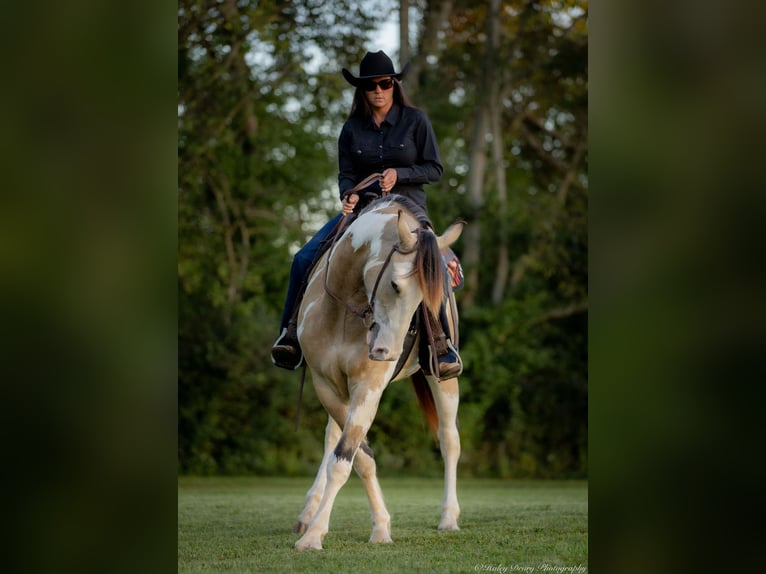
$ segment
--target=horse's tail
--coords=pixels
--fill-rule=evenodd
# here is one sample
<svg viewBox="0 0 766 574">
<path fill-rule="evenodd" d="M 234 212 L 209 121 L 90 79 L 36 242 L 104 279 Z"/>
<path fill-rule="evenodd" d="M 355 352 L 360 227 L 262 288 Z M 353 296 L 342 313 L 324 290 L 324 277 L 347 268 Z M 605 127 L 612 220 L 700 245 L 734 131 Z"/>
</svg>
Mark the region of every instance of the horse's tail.
<svg viewBox="0 0 766 574">
<path fill-rule="evenodd" d="M 438 444 L 438 415 L 434 398 L 427 380 L 422 370 L 419 370 L 411 376 L 411 378 L 418 401 L 419 406 L 425 416 L 435 440 Z"/>
</svg>

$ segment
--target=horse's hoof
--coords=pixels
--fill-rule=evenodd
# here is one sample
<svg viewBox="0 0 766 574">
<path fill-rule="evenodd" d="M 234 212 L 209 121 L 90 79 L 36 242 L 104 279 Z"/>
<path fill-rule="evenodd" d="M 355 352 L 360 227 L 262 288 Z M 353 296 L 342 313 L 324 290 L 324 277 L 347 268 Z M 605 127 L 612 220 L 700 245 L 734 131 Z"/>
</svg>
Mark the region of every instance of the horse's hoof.
<svg viewBox="0 0 766 574">
<path fill-rule="evenodd" d="M 444 520 L 439 524 L 438 529 L 440 531 L 459 531 L 460 529 L 456 521 L 452 521 Z"/>
<path fill-rule="evenodd" d="M 383 533 L 377 534 L 373 533 L 368 541 L 371 543 L 375 543 L 379 544 L 384 543 L 394 543 L 390 535 L 391 534 Z"/>
<path fill-rule="evenodd" d="M 315 540 L 309 539 L 307 541 L 305 536 L 297 541 L 294 546 L 297 551 L 318 550 L 323 550 L 321 540 L 313 539 Z"/>
<path fill-rule="evenodd" d="M 294 526 L 292 530 L 293 533 L 298 534 L 304 534 L 307 528 L 307 524 L 300 521 L 297 521 Z"/>
</svg>

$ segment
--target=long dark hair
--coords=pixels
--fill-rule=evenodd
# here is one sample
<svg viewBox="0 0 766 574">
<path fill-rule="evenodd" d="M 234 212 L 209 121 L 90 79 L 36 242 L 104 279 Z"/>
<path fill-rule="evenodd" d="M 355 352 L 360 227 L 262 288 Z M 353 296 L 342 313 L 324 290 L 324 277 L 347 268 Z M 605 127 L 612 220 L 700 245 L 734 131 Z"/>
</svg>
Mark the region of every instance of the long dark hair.
<svg viewBox="0 0 766 574">
<path fill-rule="evenodd" d="M 372 110 L 366 97 L 364 89 L 358 85 L 355 90 L 354 97 L 350 113 L 349 118 L 356 116 L 365 117 L 372 117 Z M 403 107 L 407 107 L 414 108 L 414 106 L 407 96 L 399 80 L 393 78 L 393 102 Z"/>
</svg>

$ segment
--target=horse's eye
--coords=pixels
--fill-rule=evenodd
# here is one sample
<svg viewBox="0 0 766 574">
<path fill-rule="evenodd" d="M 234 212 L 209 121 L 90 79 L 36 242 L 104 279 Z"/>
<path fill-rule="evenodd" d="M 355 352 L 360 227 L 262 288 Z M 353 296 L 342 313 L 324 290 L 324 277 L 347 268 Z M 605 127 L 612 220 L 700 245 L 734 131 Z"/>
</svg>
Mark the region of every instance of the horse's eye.
<svg viewBox="0 0 766 574">
<path fill-rule="evenodd" d="M 400 293 L 400 289 L 397 283 L 393 281 L 392 280 L 391 285 L 392 287 L 395 292 L 395 293 L 399 294 Z"/>
</svg>

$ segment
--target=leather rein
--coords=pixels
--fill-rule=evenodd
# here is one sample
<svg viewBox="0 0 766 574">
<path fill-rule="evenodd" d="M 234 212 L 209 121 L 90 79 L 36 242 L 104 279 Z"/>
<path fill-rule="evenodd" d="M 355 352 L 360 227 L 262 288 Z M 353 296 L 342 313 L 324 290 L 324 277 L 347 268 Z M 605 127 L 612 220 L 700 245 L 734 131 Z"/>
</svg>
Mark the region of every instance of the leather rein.
<svg viewBox="0 0 766 574">
<path fill-rule="evenodd" d="M 328 283 L 330 257 L 337 241 L 348 222 L 349 214 L 345 214 L 339 223 L 325 262 L 325 273 L 324 284 L 325 290 L 334 300 L 342 305 L 350 312 L 360 318 L 367 329 L 372 328 L 375 297 L 383 274 L 390 262 L 395 252 L 406 255 L 414 252 L 417 248 L 417 241 L 411 249 L 402 249 L 399 242 L 392 246 L 378 274 L 371 294 L 366 305 L 361 309 L 356 309 L 331 290 Z M 379 173 L 373 173 L 356 186 L 344 194 L 344 198 L 370 186 L 383 176 Z M 384 192 L 382 196 L 387 196 L 390 192 Z M 422 229 L 417 228 L 418 235 Z"/>
</svg>

